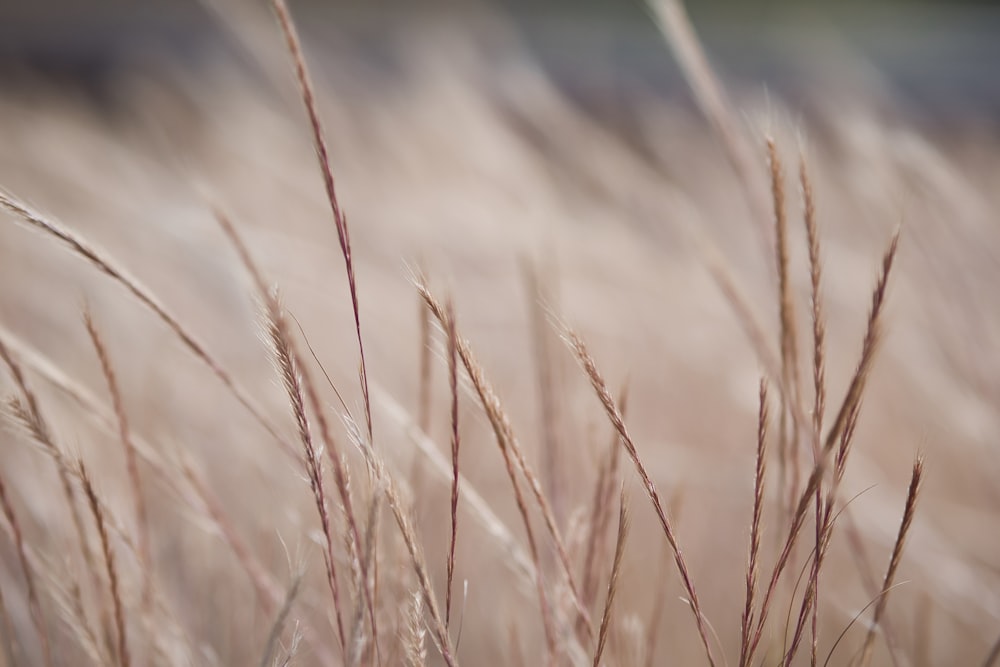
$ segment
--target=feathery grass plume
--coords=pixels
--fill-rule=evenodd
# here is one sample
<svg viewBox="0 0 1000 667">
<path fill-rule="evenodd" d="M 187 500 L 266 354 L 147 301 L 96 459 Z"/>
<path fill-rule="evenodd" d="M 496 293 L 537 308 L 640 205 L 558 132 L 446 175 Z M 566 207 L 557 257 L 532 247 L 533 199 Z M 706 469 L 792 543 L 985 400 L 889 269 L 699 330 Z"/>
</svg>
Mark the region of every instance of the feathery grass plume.
<svg viewBox="0 0 1000 667">
<path fill-rule="evenodd" d="M 673 552 L 675 562 L 694 616 L 699 636 L 703 644 L 709 664 L 714 667 L 715 662 L 708 636 L 707 626 L 695 588 L 669 519 L 666 514 L 657 489 L 640 458 L 622 417 L 609 392 L 605 381 L 598 369 L 583 340 L 571 329 L 565 327 L 563 336 L 584 370 L 608 417 L 620 435 L 620 441 L 632 460 L 646 492 L 652 503 L 662 529 Z"/>
<path fill-rule="evenodd" d="M 469 343 L 460 336 L 456 336 L 456 348 L 490 422 L 498 445 L 506 461 L 510 455 L 514 459 L 508 466 L 508 473 L 516 494 L 520 493 L 517 483 L 514 463 L 524 476 L 540 510 L 565 576 L 578 617 L 585 619 L 584 626 L 589 637 L 594 636 L 588 613 L 581 600 L 565 544 L 549 503 L 544 494 L 540 482 L 527 462 L 508 418 L 495 391 L 486 379 L 483 371 L 472 353 Z M 447 314 L 443 306 L 431 293 L 423 281 L 418 280 L 416 285 L 435 317 L 446 328 Z M 522 518 L 530 533 L 527 509 L 525 504 Z M 539 572 L 538 579 L 541 593 L 544 589 Z M 532 558 L 537 569 L 539 562 L 537 558 Z"/>
<path fill-rule="evenodd" d="M 271 435 L 287 453 L 294 455 L 296 451 L 281 438 L 277 431 L 266 418 L 263 411 L 246 391 L 207 350 L 197 338 L 168 311 L 166 307 L 152 291 L 118 265 L 110 255 L 53 219 L 43 216 L 6 192 L 0 191 L 0 204 L 15 214 L 16 218 L 28 226 L 56 238 L 103 273 L 121 285 L 141 303 L 155 314 L 181 341 L 188 350 L 212 372 L 265 430 Z"/>
<path fill-rule="evenodd" d="M 268 667 L 272 662 L 287 620 L 295 601 L 300 593 L 304 572 L 298 572 L 294 576 L 291 584 L 285 594 L 284 599 L 268 634 L 259 667 Z"/>
<path fill-rule="evenodd" d="M 557 359 L 553 358 L 550 339 L 551 331 L 547 325 L 546 306 L 551 300 L 544 287 L 538 268 L 532 264 L 526 263 L 523 271 L 528 288 L 529 316 L 538 390 L 539 419 L 543 457 L 542 475 L 546 498 L 550 499 L 555 517 L 560 526 L 565 526 L 565 499 L 562 446 L 560 440 L 560 411 L 557 398 L 560 394 L 557 386 L 558 376 Z"/>
<path fill-rule="evenodd" d="M 792 514 L 788 533 L 772 572 L 761 606 L 758 620 L 745 664 L 751 664 L 768 616 L 771 600 L 783 573 L 802 527 L 807 510 L 828 467 L 831 454 L 844 435 L 850 435 L 856 422 L 857 412 L 880 339 L 881 319 L 888 281 L 898 245 L 899 230 L 893 234 L 888 248 L 884 255 L 880 273 L 873 291 L 871 308 L 862 347 L 861 357 L 837 416 L 826 437 L 822 449 Z"/>
<path fill-rule="evenodd" d="M 746 593 L 744 609 L 741 620 L 740 664 L 744 665 L 749 648 L 751 627 L 753 623 L 754 606 L 754 598 L 757 588 L 759 572 L 758 554 L 759 554 L 766 470 L 766 446 L 768 423 L 768 398 L 767 383 L 765 379 L 761 379 L 759 387 L 759 404 L 754 482 L 754 495 L 746 579 Z"/>
<path fill-rule="evenodd" d="M 911 527 L 921 486 L 924 465 L 922 456 L 918 456 L 914 463 L 903 515 L 882 586 L 882 592 L 878 599 L 871 624 L 864 641 L 861 657 L 858 664 L 862 667 L 866 667 L 870 663 L 874 647 L 875 632 L 881 620 L 887 604 L 889 591 L 892 587 L 901 558 L 907 535 Z"/>
<path fill-rule="evenodd" d="M 606 456 L 599 469 L 591 503 L 589 525 L 584 553 L 582 584 L 583 602 L 589 610 L 596 599 L 599 563 L 597 556 L 599 552 L 598 546 L 604 541 L 610 522 L 613 492 L 617 485 L 619 474 L 621 448 L 619 444 L 620 436 L 612 426 L 612 434 Z M 629 384 L 624 383 L 619 394 L 618 407 L 623 417 L 627 413 Z"/>
<path fill-rule="evenodd" d="M 121 596 L 119 576 L 106 524 L 105 512 L 99 500 L 88 473 L 82 461 L 78 461 L 79 478 L 82 484 L 89 507 L 97 528 L 107 573 L 112 601 L 117 641 L 117 662 L 122 667 L 128 667 L 130 663 L 126 626 L 124 612 L 124 604 Z"/>
<path fill-rule="evenodd" d="M 447 567 L 446 604 L 446 627 L 450 628 L 450 619 L 457 533 L 459 486 L 459 453 L 460 453 L 458 373 L 457 360 L 457 339 L 455 317 L 452 301 L 446 303 L 449 387 L 451 398 L 450 410 L 451 434 L 452 477 L 450 510 L 451 522 L 451 529 Z"/>
<path fill-rule="evenodd" d="M 425 640 L 426 633 L 423 621 L 423 600 L 420 592 L 414 592 L 411 598 L 406 617 L 406 623 L 402 639 L 405 653 L 407 667 L 425 667 L 427 655 Z"/>
<path fill-rule="evenodd" d="M 332 212 L 345 265 L 352 304 L 359 351 L 361 384 L 367 428 L 367 445 L 373 447 L 371 409 L 364 349 L 362 339 L 356 280 L 347 219 L 339 204 L 324 131 L 320 120 L 313 86 L 305 61 L 296 27 L 284 0 L 271 0 L 293 61 L 302 99 L 309 119 L 314 144 L 327 196 Z"/>
<path fill-rule="evenodd" d="M 599 667 L 608 637 L 612 608 L 618 585 L 626 540 L 629 528 L 629 512 L 623 485 L 619 495 L 619 514 L 617 535 L 614 556 L 607 591 L 598 638 L 598 642 L 593 661 L 593 667 Z"/>
<path fill-rule="evenodd" d="M 798 493 L 799 479 L 799 461 L 798 432 L 791 420 L 790 403 L 800 403 L 798 359 L 794 301 L 789 273 L 789 259 L 787 214 L 785 202 L 784 175 L 782 164 L 774 139 L 768 136 L 766 142 L 775 224 L 775 253 L 778 282 L 778 291 L 782 381 L 787 390 L 782 402 L 778 437 L 779 485 L 782 508 L 791 507 Z"/>
<path fill-rule="evenodd" d="M 150 534 L 145 500 L 142 491 L 137 456 L 116 375 L 107 349 L 89 310 L 85 309 L 83 315 L 85 326 L 97 355 L 109 392 L 119 427 L 119 438 L 124 449 L 127 473 L 129 478 L 135 511 L 135 517 L 138 539 L 140 565 L 143 572 L 143 606 L 147 609 L 151 601 L 151 571 L 152 567 L 151 556 Z"/>
<path fill-rule="evenodd" d="M 26 551 L 26 547 L 21 526 L 10 500 L 5 481 L 0 476 L 0 506 L 11 531 L 21 570 L 26 583 L 28 604 L 31 618 L 37 635 L 44 664 L 51 667 L 53 663 L 51 643 L 38 595 L 34 572 L 29 563 Z"/>
</svg>

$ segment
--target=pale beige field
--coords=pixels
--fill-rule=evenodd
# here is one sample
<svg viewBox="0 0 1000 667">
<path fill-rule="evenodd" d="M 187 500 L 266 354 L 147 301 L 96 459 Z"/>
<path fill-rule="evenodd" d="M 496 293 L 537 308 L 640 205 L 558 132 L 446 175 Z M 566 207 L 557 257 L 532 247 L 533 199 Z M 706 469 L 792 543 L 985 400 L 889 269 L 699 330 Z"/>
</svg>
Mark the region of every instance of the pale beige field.
<svg viewBox="0 0 1000 667">
<path fill-rule="evenodd" d="M 411 510 L 439 605 L 445 598 L 450 483 L 414 445 L 417 422 L 450 466 L 446 336 L 432 329 L 430 412 L 420 411 L 421 303 L 413 279 L 421 266 L 436 296 L 453 298 L 459 333 L 468 339 L 543 486 L 580 578 L 598 471 L 614 442 L 612 426 L 558 329 L 565 322 L 584 338 L 613 393 L 628 385 L 627 428 L 666 505 L 703 608 L 717 664 L 738 664 L 753 493 L 759 381 L 768 371 L 711 268 L 722 266 L 765 331 L 770 355 L 779 356 L 779 316 L 772 222 L 752 213 L 761 201 L 772 215 L 764 137 L 773 136 L 783 159 L 804 407 L 812 407 L 809 265 L 798 175 L 800 146 L 813 176 L 821 235 L 827 332 L 827 423 L 831 423 L 858 363 L 877 270 L 894 229 L 901 234 L 883 315 L 884 337 L 872 368 L 837 508 L 844 506 L 819 580 L 819 663 L 859 612 L 828 664 L 849 664 L 862 644 L 898 531 L 914 458 L 924 455 L 924 484 L 876 642 L 873 664 L 982 664 L 1000 627 L 999 311 L 994 290 L 1000 279 L 1000 145 L 988 126 L 919 130 L 864 95 L 836 96 L 806 116 L 745 81 L 733 89 L 739 129 L 753 148 L 757 204 L 749 202 L 717 136 L 690 103 L 630 97 L 628 129 L 617 129 L 568 100 L 502 25 L 466 31 L 446 24 L 395 34 L 389 74 L 348 49 L 306 40 L 338 191 L 350 227 L 373 416 L 373 442 Z M 68 466 L 82 458 L 114 530 L 110 530 L 132 664 L 279 665 L 299 635 L 291 665 L 343 664 L 324 567 L 325 545 L 286 394 L 270 357 L 254 286 L 212 214 L 213 205 L 228 213 L 357 419 L 363 421 L 358 352 L 344 263 L 291 66 L 277 26 L 268 21 L 235 24 L 259 62 L 255 73 L 221 55 L 191 65 L 135 64 L 114 75 L 109 99 L 95 100 L 72 86 L 20 78 L 0 91 L 0 187 L 104 250 L 154 293 L 253 398 L 298 456 L 289 456 L 176 335 L 120 285 L 7 210 L 0 212 L 0 319 L 4 343 L 22 365 Z M 527 556 L 525 532 L 492 430 L 471 384 L 460 376 L 461 473 L 451 642 L 464 665 L 542 665 L 547 661 L 538 596 L 466 494 L 476 491 Z M 114 664 L 118 632 L 97 533 L 77 481 L 72 479 L 93 562 L 82 555 L 52 457 L 19 426 L 8 405 L 0 475 L 19 523 L 55 664 Z M 625 451 L 620 466 L 631 519 L 603 664 L 702 665 L 706 657 L 666 540 Z M 362 524 L 378 498 L 375 603 L 381 664 L 403 664 L 417 580 L 394 517 L 345 428 L 343 409 L 310 360 L 334 435 L 349 464 L 351 493 Z M 45 664 L 16 544 L 6 517 L 0 542 L 4 659 L 10 664 Z M 138 468 L 149 520 L 139 524 L 108 389 L 82 319 L 84 306 L 92 311 L 120 384 L 132 436 L 150 449 Z M 542 517 L 527 496 L 554 618 L 565 630 L 554 664 L 591 664 L 595 641 L 573 634 L 573 606 Z M 357 631 L 360 663 L 376 660 L 328 458 L 324 462 L 345 622 Z M 779 588 L 756 660 L 779 665 L 805 582 L 792 592 L 814 542 L 811 509 L 792 563 Z M 766 584 L 788 526 L 778 457 L 779 390 L 772 376 L 769 453 L 762 536 L 761 586 Z M 615 543 L 618 498 L 612 493 L 611 525 L 599 542 L 599 578 L 591 619 L 599 627 Z M 103 407 L 84 406 L 46 377 L 45 363 L 86 389 Z M 269 658 L 265 649 L 287 591 L 301 569 L 303 582 L 277 630 L 281 647 Z M 211 512 L 182 470 L 195 469 L 217 504 Z M 130 546 L 145 529 L 151 538 L 150 562 L 143 566 Z M 811 448 L 800 439 L 801 482 L 812 468 Z M 443 664 L 429 629 L 424 639 L 428 664 Z M 4 367 L 3 395 L 21 396 Z M 793 663 L 809 664 L 808 636 Z M 552 391 L 542 394 L 542 366 Z M 147 580 L 155 602 L 142 601 Z"/>
</svg>

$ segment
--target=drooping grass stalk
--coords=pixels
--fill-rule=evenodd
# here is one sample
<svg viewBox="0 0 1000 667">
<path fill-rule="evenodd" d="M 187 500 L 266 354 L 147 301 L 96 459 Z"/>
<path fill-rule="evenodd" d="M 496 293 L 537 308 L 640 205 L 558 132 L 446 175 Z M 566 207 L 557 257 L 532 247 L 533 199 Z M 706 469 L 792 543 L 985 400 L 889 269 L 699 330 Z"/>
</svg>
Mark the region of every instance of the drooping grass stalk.
<svg viewBox="0 0 1000 667">
<path fill-rule="evenodd" d="M 326 542 L 326 563 L 327 577 L 337 614 L 338 633 L 343 651 L 348 648 L 344 631 L 339 585 L 334 561 L 333 540 L 326 507 L 322 468 L 306 412 L 306 402 L 312 410 L 324 448 L 333 467 L 334 479 L 353 545 L 353 551 L 359 559 L 362 577 L 361 588 L 372 626 L 373 640 L 377 644 L 377 625 L 372 597 L 368 584 L 368 568 L 361 556 L 364 550 L 351 498 L 347 474 L 339 447 L 333 438 L 318 394 L 292 338 L 285 313 L 275 293 L 270 288 L 231 221 L 222 211 L 216 209 L 215 217 L 239 256 L 268 312 L 269 333 L 277 355 L 279 371 L 293 408 L 293 412 L 305 452 L 305 464 L 320 516 Z"/>
<path fill-rule="evenodd" d="M 296 27 L 284 0 L 271 0 L 293 61 L 302 99 L 308 116 L 314 144 L 327 196 L 336 228 L 341 251 L 344 259 L 353 311 L 359 350 L 361 385 L 367 428 L 367 443 L 373 446 L 371 409 L 364 349 L 362 338 L 356 278 L 347 219 L 338 201 L 324 130 L 320 118 L 313 85 L 305 61 Z"/>
<path fill-rule="evenodd" d="M 882 586 L 882 590 L 875 608 L 872 621 L 864 641 L 859 666 L 866 667 L 870 663 L 874 647 L 875 632 L 883 616 L 888 600 L 888 594 L 893 584 L 907 536 L 911 527 L 921 486 L 923 473 L 923 458 L 918 456 L 914 463 L 903 515 Z"/>
<path fill-rule="evenodd" d="M 153 292 L 119 265 L 107 252 L 90 243 L 81 236 L 51 218 L 42 215 L 8 193 L 0 191 L 0 204 L 15 214 L 16 218 L 31 228 L 42 232 L 58 240 L 127 290 L 141 303 L 155 314 L 181 341 L 188 350 L 211 371 L 267 432 L 273 436 L 286 453 L 294 455 L 296 451 L 279 436 L 278 432 L 265 417 L 263 411 L 249 394 L 207 350 L 205 346 L 172 314 Z"/>
<path fill-rule="evenodd" d="M 652 503 L 662 529 L 673 552 L 675 562 L 694 615 L 698 633 L 704 647 L 709 664 L 714 667 L 715 663 L 708 635 L 707 623 L 686 562 L 684 558 L 670 521 L 663 506 L 657 489 L 640 458 L 622 417 L 609 392 L 604 378 L 600 373 L 583 340 L 574 331 L 566 330 L 563 335 L 583 368 L 609 419 L 621 437 L 621 442 L 632 460 L 646 492 Z"/>
<path fill-rule="evenodd" d="M 152 601 L 151 575 L 152 563 L 148 515 L 140 478 L 137 454 L 116 375 L 106 346 L 89 310 L 84 310 L 84 321 L 87 331 L 100 363 L 102 374 L 105 379 L 112 402 L 112 406 L 118 422 L 119 438 L 123 447 L 134 507 L 139 550 L 139 560 L 143 575 L 143 607 L 148 609 Z"/>
</svg>

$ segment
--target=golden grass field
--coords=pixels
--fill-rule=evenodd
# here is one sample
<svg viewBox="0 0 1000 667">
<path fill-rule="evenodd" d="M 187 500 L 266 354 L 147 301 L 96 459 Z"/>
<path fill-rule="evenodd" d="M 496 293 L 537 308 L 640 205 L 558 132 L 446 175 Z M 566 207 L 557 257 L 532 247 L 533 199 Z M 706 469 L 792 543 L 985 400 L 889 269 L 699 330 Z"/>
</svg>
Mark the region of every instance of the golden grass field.
<svg viewBox="0 0 1000 667">
<path fill-rule="evenodd" d="M 1000 277 L 996 137 L 987 127 L 923 132 L 861 98 L 838 97 L 805 118 L 773 96 L 742 92 L 714 107 L 696 63 L 685 66 L 710 123 L 694 107 L 649 97 L 631 101 L 629 133 L 615 130 L 567 99 L 501 25 L 483 35 L 427 26 L 392 47 L 400 65 L 390 76 L 331 47 L 304 41 L 343 225 L 332 214 L 293 63 L 273 16 L 235 15 L 226 23 L 251 55 L 252 69 L 220 56 L 192 69 L 160 62 L 120 70 L 110 100 L 24 77 L 0 93 L 0 338 L 4 360 L 0 660 L 11 665 L 384 665 L 993 664 L 1000 618 L 998 402 L 1000 311 L 991 292 Z M 663 30 L 682 60 L 694 53 L 668 9 Z M 814 578 L 817 500 L 830 511 L 819 538 L 828 546 Z M 815 421 L 816 321 L 826 405 Z M 805 215 L 800 164 L 807 167 L 816 215 Z M 454 430 L 459 436 L 457 512 L 451 506 Z M 767 384 L 767 432 L 758 440 L 761 379 Z M 752 537 L 759 541 L 751 601 L 746 584 Z M 355 286 L 365 362 L 362 380 L 352 292 Z M 915 512 L 900 541 L 904 507 Z M 921 456 L 920 491 L 910 482 Z"/>
</svg>

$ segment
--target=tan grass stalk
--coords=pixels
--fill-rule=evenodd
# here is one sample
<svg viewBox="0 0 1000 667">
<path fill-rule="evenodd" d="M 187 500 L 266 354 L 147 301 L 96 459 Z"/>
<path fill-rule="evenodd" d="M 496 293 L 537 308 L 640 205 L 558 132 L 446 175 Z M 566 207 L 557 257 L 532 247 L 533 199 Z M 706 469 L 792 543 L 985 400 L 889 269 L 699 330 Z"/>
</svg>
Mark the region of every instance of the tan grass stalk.
<svg viewBox="0 0 1000 667">
<path fill-rule="evenodd" d="M 766 380 L 762 379 L 759 388 L 759 407 L 757 433 L 757 443 L 754 482 L 754 496 L 749 547 L 748 564 L 746 578 L 746 593 L 744 610 L 741 619 L 741 642 L 740 664 L 746 664 L 746 659 L 750 646 L 750 635 L 755 607 L 754 600 L 757 589 L 759 570 L 758 558 L 760 543 L 766 469 L 766 447 L 768 420 L 768 397 Z"/>
<path fill-rule="evenodd" d="M 598 638 L 598 642 L 593 661 L 593 667 L 599 667 L 608 637 L 612 608 L 618 585 L 625 545 L 630 523 L 628 505 L 625 497 L 624 486 L 621 487 L 619 502 L 619 514 L 616 544 L 600 628 Z"/>
<path fill-rule="evenodd" d="M 130 663 L 126 626 L 124 614 L 124 605 L 120 592 L 120 582 L 115 559 L 106 525 L 105 512 L 97 496 L 84 464 L 79 462 L 79 475 L 90 510 L 96 524 L 99 536 L 111 594 L 117 640 L 117 659 L 120 667 L 128 667 Z"/>
<path fill-rule="evenodd" d="M 621 442 L 632 460 L 659 520 L 662 529 L 673 552 L 675 562 L 694 615 L 699 636 L 703 644 L 709 664 L 714 666 L 715 662 L 708 636 L 707 624 L 692 580 L 687 565 L 675 536 L 671 523 L 666 513 L 655 485 L 649 476 L 625 425 L 620 411 L 615 404 L 599 371 L 584 342 L 574 331 L 566 329 L 564 336 L 588 377 L 611 422 L 615 427 L 621 437 Z"/>
<path fill-rule="evenodd" d="M 865 638 L 859 663 L 860 667 L 865 667 L 870 663 L 874 647 L 875 632 L 881 621 L 887 604 L 889 591 L 892 587 L 901 558 L 907 535 L 911 526 L 921 485 L 923 472 L 923 458 L 919 455 L 914 463 L 903 515 L 882 586 L 882 590 L 875 608 L 871 625 Z"/>
<path fill-rule="evenodd" d="M 456 544 L 457 540 L 459 484 L 459 461 L 460 445 L 459 422 L 457 339 L 455 318 L 452 301 L 448 300 L 446 307 L 449 386 L 451 398 L 451 439 L 452 473 L 451 498 L 450 508 L 451 528 L 447 569 L 446 603 L 445 625 L 450 629 L 450 620 Z"/>
<path fill-rule="evenodd" d="M 794 301 L 789 274 L 789 259 L 787 213 L 785 203 L 784 176 L 782 164 L 774 140 L 769 137 L 766 142 L 775 224 L 775 252 L 778 282 L 778 291 L 782 381 L 788 392 L 782 403 L 779 431 L 779 486 L 782 499 L 787 497 L 787 505 L 782 500 L 782 507 L 790 507 L 798 494 L 799 478 L 799 465 L 798 430 L 790 423 L 791 404 L 800 402 L 797 341 Z"/>
<path fill-rule="evenodd" d="M 799 177 L 803 199 L 804 219 L 807 236 L 810 272 L 812 332 L 813 336 L 813 372 L 814 400 L 812 416 L 814 457 L 818 457 L 819 453 L 826 399 L 825 362 L 826 347 L 825 342 L 826 325 L 822 294 L 822 265 L 821 248 L 814 193 L 805 158 L 800 156 Z"/>
<path fill-rule="evenodd" d="M 272 311 L 268 320 L 269 336 L 275 352 L 278 370 L 291 405 L 293 414 L 304 450 L 306 471 L 317 509 L 325 541 L 324 560 L 328 582 L 333 600 L 338 636 L 341 647 L 346 652 L 348 648 L 343 623 L 343 608 L 337 575 L 331 523 L 327 505 L 321 456 L 316 450 L 306 411 L 302 387 L 302 375 L 290 347 L 286 329 Z"/>
<path fill-rule="evenodd" d="M 138 537 L 139 561 L 143 574 L 143 607 L 147 609 L 152 600 L 151 577 L 152 564 L 148 516 L 140 479 L 137 455 L 117 378 L 107 349 L 89 310 L 84 310 L 84 322 L 100 363 L 101 369 L 107 385 L 118 424 L 120 441 L 124 449 L 127 473 L 129 478 L 135 511 L 135 517 Z"/>
<path fill-rule="evenodd" d="M 848 438 L 853 429 L 865 385 L 877 351 L 881 328 L 881 315 L 884 304 L 888 280 L 898 245 L 898 230 L 893 236 L 883 258 L 881 270 L 872 297 L 872 304 L 862 347 L 861 357 L 837 416 L 827 435 L 820 453 L 791 518 L 789 530 L 774 568 L 762 602 L 756 629 L 753 635 L 745 664 L 751 664 L 768 616 L 771 600 L 798 537 L 808 509 L 827 469 L 831 453 L 844 436 Z M 846 453 L 846 448 L 842 445 L 840 449 Z"/>
<path fill-rule="evenodd" d="M 215 217 L 236 251 L 245 268 L 251 277 L 267 311 L 269 334 L 277 356 L 279 371 L 289 397 L 306 456 L 305 464 L 320 515 L 326 541 L 327 575 L 337 614 L 338 631 L 343 649 L 347 651 L 346 636 L 343 631 L 339 589 L 334 592 L 337 583 L 333 549 L 322 481 L 322 465 L 313 442 L 305 409 L 307 399 L 316 421 L 323 447 L 332 465 L 334 479 L 353 545 L 353 554 L 363 554 L 363 543 L 358 526 L 349 488 L 347 471 L 338 446 L 332 435 L 322 403 L 289 330 L 287 317 L 275 293 L 271 290 L 231 221 L 221 210 L 215 209 Z M 364 559 L 359 559 L 363 598 L 368 609 L 373 635 L 373 641 L 377 649 L 377 624 L 372 593 L 368 585 L 368 569 Z"/>
<path fill-rule="evenodd" d="M 799 179 L 803 200 L 803 217 L 807 236 L 810 273 L 812 332 L 813 336 L 813 402 L 811 443 L 814 462 L 819 458 L 826 398 L 825 373 L 825 317 L 821 290 L 822 280 L 822 265 L 820 241 L 814 194 L 805 156 L 800 153 L 799 168 Z M 816 554 L 822 549 L 822 516 L 824 511 L 820 484 L 815 492 L 815 516 Z M 817 661 L 819 622 L 819 604 L 812 604 L 811 644 L 810 648 L 811 664 L 815 665 Z M 811 582 L 814 598 L 819 596 L 819 570 L 817 561 L 811 573 Z"/>
<path fill-rule="evenodd" d="M 620 436 L 616 430 L 613 431 L 606 457 L 599 470 L 591 504 L 589 526 L 584 554 L 582 585 L 583 604 L 590 609 L 596 599 L 599 563 L 597 556 L 599 552 L 598 546 L 603 543 L 610 522 L 613 492 L 618 483 L 621 446 L 619 444 Z M 619 395 L 618 407 L 623 417 L 627 413 L 628 399 L 628 385 L 624 384 Z"/>
<path fill-rule="evenodd" d="M 297 30 L 284 0 L 271 0 L 293 61 L 302 98 L 309 120 L 316 152 L 327 196 L 332 212 L 345 265 L 352 304 L 359 350 L 361 383 L 367 427 L 368 445 L 373 445 L 371 409 L 364 349 L 362 338 L 356 281 L 347 219 L 339 204 L 324 131 L 319 116 L 314 90 L 302 50 Z"/>
<path fill-rule="evenodd" d="M 188 350 L 212 372 L 265 430 L 274 437 L 286 452 L 295 455 L 295 450 L 279 436 L 278 432 L 266 419 L 263 411 L 246 391 L 207 350 L 197 338 L 169 312 L 152 291 L 118 265 L 116 261 L 105 251 L 90 243 L 74 232 L 52 219 L 42 215 L 7 193 L 0 191 L 0 205 L 8 209 L 23 223 L 60 241 L 103 273 L 121 285 L 141 303 L 155 314 L 181 341 Z"/>
<path fill-rule="evenodd" d="M 566 548 L 550 504 L 546 498 L 537 476 L 527 462 L 508 418 L 495 391 L 486 379 L 483 371 L 472 353 L 469 343 L 459 335 L 456 340 L 456 348 L 490 422 L 498 445 L 505 459 L 512 456 L 517 468 L 525 478 L 543 517 L 545 525 L 556 548 L 557 555 L 565 576 L 578 617 L 584 618 L 588 637 L 593 637 L 593 632 L 588 613 L 582 603 Z M 443 306 L 430 292 L 425 283 L 418 281 L 417 288 L 434 315 L 442 325 L 446 327 L 447 315 Z M 516 474 L 514 465 L 508 465 L 508 475 L 517 490 Z M 524 523 L 528 526 L 527 506 L 525 506 L 523 515 Z M 537 568 L 539 560 L 533 559 Z"/>
<path fill-rule="evenodd" d="M 5 482 L 0 476 L 0 506 L 10 528 L 22 573 L 26 583 L 28 604 L 30 614 L 38 639 L 44 664 L 51 667 L 53 663 L 51 643 L 38 595 L 34 571 L 29 563 L 26 551 L 26 546 L 21 525 L 11 503 Z"/>
</svg>

